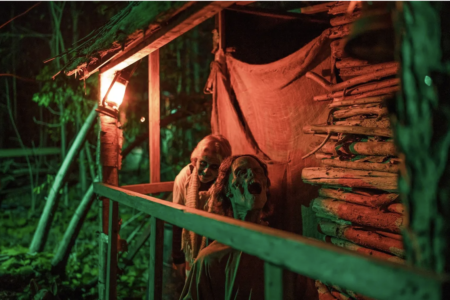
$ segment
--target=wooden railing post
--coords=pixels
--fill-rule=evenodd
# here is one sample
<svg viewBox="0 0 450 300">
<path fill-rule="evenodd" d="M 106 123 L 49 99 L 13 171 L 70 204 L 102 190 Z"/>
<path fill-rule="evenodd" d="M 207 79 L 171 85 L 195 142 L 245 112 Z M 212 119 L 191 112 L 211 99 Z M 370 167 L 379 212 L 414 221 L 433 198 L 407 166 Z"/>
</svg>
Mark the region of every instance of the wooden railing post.
<svg viewBox="0 0 450 300">
<path fill-rule="evenodd" d="M 265 291 L 265 300 L 283 300 L 283 269 L 270 263 L 265 261 L 264 264 Z"/>
<path fill-rule="evenodd" d="M 164 225 L 163 221 L 151 215 L 151 219 L 150 250 L 150 255 L 149 272 L 148 277 L 149 279 L 146 299 L 151 300 L 158 300 L 162 299 L 162 282 L 163 252 Z"/>
<path fill-rule="evenodd" d="M 99 273 L 99 299 L 117 299 L 116 289 L 117 253 L 118 219 L 118 203 L 103 197 L 99 200 L 102 201 L 102 230 L 100 239 L 100 243 L 106 240 L 106 236 L 108 236 L 108 242 L 107 251 L 104 251 L 105 245 L 100 245 L 101 255 L 107 252 L 108 258 L 99 257 L 99 261 L 104 271 Z M 101 113 L 99 114 L 100 124 L 100 161 L 102 168 L 102 182 L 118 187 L 118 173 L 121 163 L 120 153 L 121 149 L 122 132 L 118 120 L 112 116 Z M 102 106 L 102 87 L 109 87 L 111 82 L 104 74 L 100 74 L 100 89 L 99 106 Z M 107 259 L 105 267 L 105 259 Z M 104 290 L 102 286 L 106 286 Z"/>
<path fill-rule="evenodd" d="M 109 211 L 108 234 L 108 247 L 107 268 L 106 291 L 106 300 L 113 300 L 117 299 L 117 252 L 118 230 L 118 202 L 109 199 Z"/>
<path fill-rule="evenodd" d="M 160 71 L 159 50 L 156 50 L 149 55 L 148 71 L 149 79 L 148 87 L 149 91 L 149 159 L 150 183 L 160 182 Z"/>
</svg>

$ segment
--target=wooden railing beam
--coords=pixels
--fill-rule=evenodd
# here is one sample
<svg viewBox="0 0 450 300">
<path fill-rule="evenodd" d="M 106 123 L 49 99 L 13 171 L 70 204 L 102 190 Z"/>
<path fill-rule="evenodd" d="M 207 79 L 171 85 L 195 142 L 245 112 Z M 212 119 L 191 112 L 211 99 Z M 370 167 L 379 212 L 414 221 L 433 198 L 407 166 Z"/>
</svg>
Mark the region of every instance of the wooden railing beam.
<svg viewBox="0 0 450 300">
<path fill-rule="evenodd" d="M 298 235 L 267 227 L 201 211 L 140 194 L 109 185 L 96 183 L 93 190 L 101 195 L 117 201 L 122 204 L 135 208 L 172 224 L 211 238 L 244 252 L 258 257 L 279 267 L 325 282 L 329 282 L 367 296 L 382 300 L 444 299 L 444 285 L 450 282 L 449 275 L 438 275 L 434 273 L 369 257 L 318 241 L 302 237 Z"/>
<path fill-rule="evenodd" d="M 173 190 L 173 186 L 174 182 L 172 181 L 170 182 L 160 182 L 143 184 L 129 185 L 125 186 L 121 186 L 121 188 L 131 191 L 143 194 L 154 194 L 164 192 L 170 192 Z"/>
</svg>

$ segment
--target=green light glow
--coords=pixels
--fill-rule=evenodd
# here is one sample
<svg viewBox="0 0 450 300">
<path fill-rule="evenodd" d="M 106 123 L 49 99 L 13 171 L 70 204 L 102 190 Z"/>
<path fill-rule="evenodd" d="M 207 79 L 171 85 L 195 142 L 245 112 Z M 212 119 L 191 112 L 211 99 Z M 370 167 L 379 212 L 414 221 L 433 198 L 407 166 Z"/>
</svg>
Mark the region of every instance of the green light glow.
<svg viewBox="0 0 450 300">
<path fill-rule="evenodd" d="M 431 86 L 432 82 L 432 80 L 429 76 L 425 76 L 425 81 L 424 79 L 425 83 L 426 84 L 429 86 Z"/>
</svg>

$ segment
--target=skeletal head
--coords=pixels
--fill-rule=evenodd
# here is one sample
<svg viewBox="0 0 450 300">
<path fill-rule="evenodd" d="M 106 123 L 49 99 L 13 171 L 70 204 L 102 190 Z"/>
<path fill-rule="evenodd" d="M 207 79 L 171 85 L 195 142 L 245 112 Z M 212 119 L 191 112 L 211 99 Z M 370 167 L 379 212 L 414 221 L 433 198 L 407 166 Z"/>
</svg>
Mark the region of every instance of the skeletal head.
<svg viewBox="0 0 450 300">
<path fill-rule="evenodd" d="M 263 168 L 260 162 L 250 156 L 240 156 L 231 164 L 231 171 L 229 175 L 227 189 L 227 195 L 230 200 L 236 217 L 240 219 L 244 219 L 248 212 L 252 210 L 261 210 L 265 205 L 267 201 L 267 195 L 268 181 L 265 170 Z"/>
<path fill-rule="evenodd" d="M 223 136 L 219 135 L 209 135 L 198 143 L 191 156 L 191 163 L 197 167 L 199 180 L 204 183 L 207 183 L 213 181 L 217 178 L 218 174 L 218 170 L 222 160 L 231 155 L 231 147 L 228 141 Z"/>
</svg>

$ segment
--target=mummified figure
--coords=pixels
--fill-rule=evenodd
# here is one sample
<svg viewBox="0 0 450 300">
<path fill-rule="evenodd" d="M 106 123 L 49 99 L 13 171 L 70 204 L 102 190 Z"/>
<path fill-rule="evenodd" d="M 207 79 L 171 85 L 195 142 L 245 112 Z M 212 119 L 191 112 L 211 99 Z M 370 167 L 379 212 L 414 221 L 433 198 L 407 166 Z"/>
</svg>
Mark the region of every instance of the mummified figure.
<svg viewBox="0 0 450 300">
<path fill-rule="evenodd" d="M 247 299 L 264 299 L 264 262 L 256 257 L 247 254 L 215 241 L 200 252 L 187 279 L 180 299 L 206 299 L 210 300 Z M 268 191 L 270 184 L 266 165 L 253 155 L 231 156 L 222 162 L 217 180 L 212 190 L 212 208 L 213 212 L 225 215 L 233 218 L 263 225 L 268 225 L 263 219 L 268 216 L 271 210 L 269 195 Z M 295 299 L 317 299 L 317 294 L 312 281 L 300 275 L 296 284 L 300 291 Z"/>
</svg>

